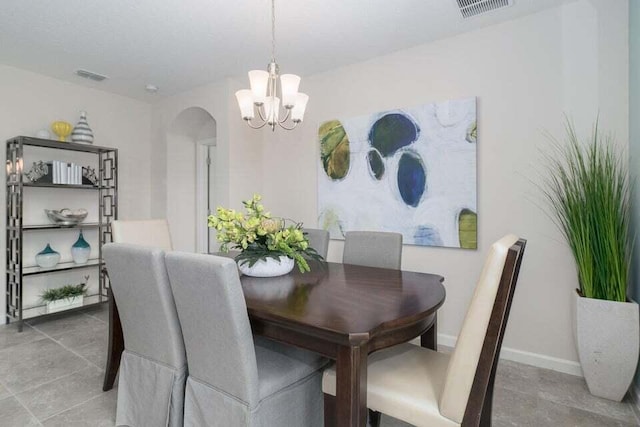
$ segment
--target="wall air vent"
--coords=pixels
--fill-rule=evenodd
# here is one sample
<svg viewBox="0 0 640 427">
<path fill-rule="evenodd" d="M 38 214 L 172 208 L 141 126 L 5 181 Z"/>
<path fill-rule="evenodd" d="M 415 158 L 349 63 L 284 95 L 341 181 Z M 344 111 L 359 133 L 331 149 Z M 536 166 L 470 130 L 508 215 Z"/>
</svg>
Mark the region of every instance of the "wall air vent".
<svg viewBox="0 0 640 427">
<path fill-rule="evenodd" d="M 512 5 L 513 0 L 455 0 L 461 13 L 462 17 L 466 19 L 499 9 L 507 7 Z"/>
<path fill-rule="evenodd" d="M 107 76 L 102 75 L 85 70 L 81 69 L 77 69 L 75 73 L 80 77 L 88 79 L 99 82 L 104 80 L 108 78 Z"/>
</svg>

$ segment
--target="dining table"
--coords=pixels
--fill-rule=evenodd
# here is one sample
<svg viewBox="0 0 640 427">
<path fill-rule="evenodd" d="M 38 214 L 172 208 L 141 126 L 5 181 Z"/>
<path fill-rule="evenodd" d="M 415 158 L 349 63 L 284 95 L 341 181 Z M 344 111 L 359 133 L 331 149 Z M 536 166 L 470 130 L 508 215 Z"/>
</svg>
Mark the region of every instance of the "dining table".
<svg viewBox="0 0 640 427">
<path fill-rule="evenodd" d="M 269 278 L 242 276 L 241 282 L 253 333 L 287 344 L 315 352 L 336 362 L 336 397 L 325 396 L 325 426 L 361 427 L 367 424 L 367 356 L 373 352 L 420 337 L 422 347 L 437 349 L 437 311 L 445 299 L 444 278 L 436 274 L 387 269 L 329 262 L 310 261 L 311 272 L 300 273 L 297 268 L 286 275 Z M 110 306 L 109 348 L 103 390 L 112 389 L 124 344 L 116 303 L 111 297 Z"/>
</svg>

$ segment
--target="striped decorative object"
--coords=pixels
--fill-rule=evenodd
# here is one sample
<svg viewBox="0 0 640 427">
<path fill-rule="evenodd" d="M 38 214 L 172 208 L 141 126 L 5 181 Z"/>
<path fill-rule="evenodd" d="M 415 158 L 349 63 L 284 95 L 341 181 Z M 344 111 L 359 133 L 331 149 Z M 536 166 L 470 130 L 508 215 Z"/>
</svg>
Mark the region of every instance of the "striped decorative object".
<svg viewBox="0 0 640 427">
<path fill-rule="evenodd" d="M 72 141 L 76 143 L 93 143 L 94 137 L 93 133 L 91 129 L 88 124 L 86 117 L 86 112 L 82 111 L 80 113 L 80 119 L 73 130 L 71 137 Z"/>
</svg>

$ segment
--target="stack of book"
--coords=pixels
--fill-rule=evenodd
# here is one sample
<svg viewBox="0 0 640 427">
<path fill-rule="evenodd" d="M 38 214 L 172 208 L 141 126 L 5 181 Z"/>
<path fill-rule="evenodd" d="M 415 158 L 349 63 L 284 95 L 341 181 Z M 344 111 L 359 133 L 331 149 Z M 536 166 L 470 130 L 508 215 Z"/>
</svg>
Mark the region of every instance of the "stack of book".
<svg viewBox="0 0 640 427">
<path fill-rule="evenodd" d="M 65 184 L 82 185 L 82 166 L 71 163 L 64 162 L 60 161 L 52 161 L 51 164 L 53 173 L 52 178 L 53 184 Z"/>
</svg>

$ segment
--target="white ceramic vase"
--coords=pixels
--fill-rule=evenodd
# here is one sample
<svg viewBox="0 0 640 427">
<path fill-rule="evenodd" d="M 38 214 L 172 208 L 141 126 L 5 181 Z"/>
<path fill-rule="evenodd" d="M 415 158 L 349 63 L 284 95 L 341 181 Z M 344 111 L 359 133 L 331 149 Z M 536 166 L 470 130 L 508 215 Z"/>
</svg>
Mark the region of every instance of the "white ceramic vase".
<svg viewBox="0 0 640 427">
<path fill-rule="evenodd" d="M 80 119 L 74 128 L 71 136 L 72 142 L 77 143 L 87 143 L 91 144 L 94 140 L 94 136 L 92 131 L 88 124 L 85 111 L 80 111 Z"/>
<path fill-rule="evenodd" d="M 285 256 L 280 256 L 279 261 L 272 258 L 268 258 L 265 260 L 260 260 L 250 267 L 248 262 L 242 264 L 238 261 L 238 268 L 242 274 L 253 277 L 274 277 L 288 274 L 293 268 L 295 263 L 293 259 Z"/>
<path fill-rule="evenodd" d="M 575 319 L 574 330 L 578 353 L 584 376 L 591 394 L 616 401 L 621 401 L 625 395 L 633 379 L 638 360 L 640 347 L 639 328 L 639 308 L 637 302 L 616 302 L 582 297 L 576 293 L 575 304 Z"/>
</svg>

